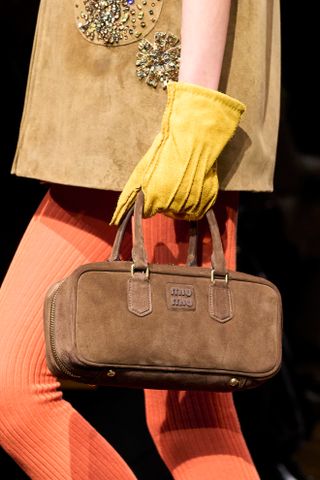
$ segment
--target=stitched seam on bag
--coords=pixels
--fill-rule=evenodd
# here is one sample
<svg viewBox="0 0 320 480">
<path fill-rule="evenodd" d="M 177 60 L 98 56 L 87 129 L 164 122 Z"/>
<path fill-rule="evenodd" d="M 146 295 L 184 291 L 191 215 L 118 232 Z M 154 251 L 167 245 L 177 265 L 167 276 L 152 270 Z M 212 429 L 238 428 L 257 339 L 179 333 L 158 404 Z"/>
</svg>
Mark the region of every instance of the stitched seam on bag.
<svg viewBox="0 0 320 480">
<path fill-rule="evenodd" d="M 194 368 L 190 367 L 185 367 L 169 365 L 162 365 L 160 368 L 155 365 L 142 365 L 118 363 L 107 362 L 101 362 L 99 363 L 91 361 L 84 356 L 81 356 L 81 360 L 89 365 L 94 366 L 101 368 L 101 365 L 110 367 L 127 369 L 136 370 L 139 372 L 139 370 L 151 371 L 160 371 L 165 370 L 169 373 L 181 372 L 181 373 L 185 372 L 206 373 L 210 374 L 215 373 L 225 373 L 226 375 L 235 374 L 246 376 L 250 378 L 255 378 L 259 375 L 263 375 L 267 378 L 274 373 L 276 366 L 279 370 L 279 358 L 272 366 L 272 367 L 262 371 L 252 373 L 241 370 L 242 371 L 223 369 L 211 369 L 199 367 Z"/>
<path fill-rule="evenodd" d="M 144 316 L 148 314 L 152 311 L 151 304 L 151 293 L 150 282 L 147 280 L 144 281 L 147 282 L 147 287 L 148 289 L 147 296 L 143 298 L 146 298 L 146 303 L 145 301 L 146 307 L 142 310 L 134 307 L 133 294 L 133 289 L 135 280 L 131 278 L 128 281 L 128 307 L 131 312 L 139 316 Z"/>
<path fill-rule="evenodd" d="M 223 323 L 226 322 L 231 319 L 233 315 L 230 289 L 227 287 L 222 287 L 210 285 L 209 288 L 209 310 L 210 316 L 218 321 Z M 225 288 L 227 291 L 227 301 L 226 303 L 224 298 L 225 305 L 224 306 L 225 310 L 231 312 L 225 317 L 221 317 L 220 312 L 216 312 L 214 306 L 215 302 L 214 303 L 213 295 L 215 295 L 215 299 L 216 301 L 217 295 L 216 289 L 219 288 Z"/>
</svg>

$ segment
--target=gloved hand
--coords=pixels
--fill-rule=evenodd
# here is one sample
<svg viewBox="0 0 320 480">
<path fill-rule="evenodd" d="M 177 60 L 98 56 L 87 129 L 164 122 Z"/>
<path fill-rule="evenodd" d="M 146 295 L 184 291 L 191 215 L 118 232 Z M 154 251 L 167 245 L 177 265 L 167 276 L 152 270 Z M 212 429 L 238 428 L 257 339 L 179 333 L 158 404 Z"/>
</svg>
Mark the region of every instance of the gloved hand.
<svg viewBox="0 0 320 480">
<path fill-rule="evenodd" d="M 218 182 L 216 170 L 216 161 L 221 152 L 236 130 L 245 107 L 241 102 L 217 91 L 191 84 L 170 81 L 167 88 L 167 104 L 163 115 L 160 134 L 158 133 L 149 149 L 134 169 L 119 198 L 111 223 L 117 225 L 124 215 L 133 204 L 140 188 L 144 193 L 144 216 L 148 217 L 160 212 L 177 219 L 196 220 L 201 218 L 214 203 L 218 192 Z"/>
</svg>

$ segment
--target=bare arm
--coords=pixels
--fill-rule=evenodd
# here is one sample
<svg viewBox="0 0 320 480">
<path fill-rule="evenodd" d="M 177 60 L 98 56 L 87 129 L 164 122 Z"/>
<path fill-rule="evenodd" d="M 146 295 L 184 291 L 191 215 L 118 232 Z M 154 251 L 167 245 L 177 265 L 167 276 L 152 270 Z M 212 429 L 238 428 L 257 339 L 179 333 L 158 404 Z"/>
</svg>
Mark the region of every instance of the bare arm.
<svg viewBox="0 0 320 480">
<path fill-rule="evenodd" d="M 229 19 L 230 5 L 231 0 L 183 0 L 182 8 L 181 55 L 181 63 L 179 77 L 179 81 L 184 82 L 192 83 L 217 90 L 219 83 L 224 52 Z"/>
</svg>

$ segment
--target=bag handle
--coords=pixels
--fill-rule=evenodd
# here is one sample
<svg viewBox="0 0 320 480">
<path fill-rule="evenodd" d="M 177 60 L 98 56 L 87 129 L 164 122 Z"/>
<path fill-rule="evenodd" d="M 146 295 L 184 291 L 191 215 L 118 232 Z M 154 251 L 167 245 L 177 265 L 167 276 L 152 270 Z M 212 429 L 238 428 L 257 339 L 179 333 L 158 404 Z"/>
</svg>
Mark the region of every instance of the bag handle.
<svg viewBox="0 0 320 480">
<path fill-rule="evenodd" d="M 134 210 L 134 206 L 132 206 L 127 213 L 118 227 L 117 231 L 113 245 L 112 251 L 107 261 L 120 261 L 120 250 L 126 229 L 127 229 L 128 223 L 132 215 Z M 189 229 L 189 242 L 186 266 L 197 266 L 197 247 L 198 229 L 198 225 L 196 221 L 191 221 Z"/>
<path fill-rule="evenodd" d="M 134 207 L 133 205 L 128 211 L 127 213 L 118 227 L 110 256 L 107 261 L 119 261 L 120 259 L 120 249 L 124 236 L 128 223 L 133 213 Z"/>
<path fill-rule="evenodd" d="M 143 192 L 140 190 L 137 195 L 135 205 L 129 210 L 118 228 L 114 242 L 112 252 L 108 261 L 115 261 L 120 259 L 119 254 L 120 248 L 128 222 L 134 211 L 134 238 L 132 251 L 133 269 L 138 270 L 147 270 L 148 264 L 144 241 L 142 223 L 144 196 Z M 213 275 L 226 276 L 227 273 L 219 229 L 213 209 L 210 209 L 206 215 L 211 235 L 213 248 L 211 258 L 211 262 L 213 271 Z M 197 264 L 197 222 L 190 222 L 189 244 L 187 262 L 187 266 L 193 266 Z"/>
</svg>

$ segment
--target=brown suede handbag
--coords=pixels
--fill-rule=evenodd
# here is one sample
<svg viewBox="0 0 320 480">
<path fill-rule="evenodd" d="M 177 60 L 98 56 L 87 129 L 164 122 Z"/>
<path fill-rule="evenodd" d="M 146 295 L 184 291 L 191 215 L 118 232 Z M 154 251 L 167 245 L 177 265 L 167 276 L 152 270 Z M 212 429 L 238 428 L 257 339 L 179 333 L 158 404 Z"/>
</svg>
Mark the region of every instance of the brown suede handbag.
<svg viewBox="0 0 320 480">
<path fill-rule="evenodd" d="M 44 314 L 47 360 L 50 369 L 57 377 L 90 384 L 142 388 L 224 391 L 241 390 L 259 385 L 274 375 L 280 367 L 282 346 L 282 316 L 281 297 L 276 287 L 266 279 L 226 269 L 219 231 L 213 210 L 207 213 L 213 244 L 212 268 L 195 267 L 196 233 L 191 234 L 187 266 L 148 264 L 144 244 L 142 229 L 143 195 L 140 191 L 134 209 L 134 238 L 131 261 L 119 260 L 119 250 L 126 226 L 132 213 L 132 208 L 118 230 L 110 260 L 81 266 L 65 279 L 52 286 L 46 296 Z"/>
</svg>

